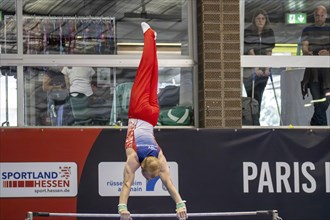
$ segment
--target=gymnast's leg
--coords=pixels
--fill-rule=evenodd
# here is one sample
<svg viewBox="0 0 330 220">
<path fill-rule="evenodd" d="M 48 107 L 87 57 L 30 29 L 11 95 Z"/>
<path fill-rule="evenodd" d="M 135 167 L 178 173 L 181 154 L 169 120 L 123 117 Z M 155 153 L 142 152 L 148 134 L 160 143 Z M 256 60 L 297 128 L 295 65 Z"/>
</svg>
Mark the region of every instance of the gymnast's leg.
<svg viewBox="0 0 330 220">
<path fill-rule="evenodd" d="M 141 25 L 144 32 L 144 47 L 141 60 L 139 65 L 134 83 L 132 88 L 128 116 L 130 118 L 141 119 L 148 122 L 154 126 L 157 124 L 159 113 L 158 99 L 157 95 L 158 79 L 158 63 L 156 51 L 156 45 L 155 40 L 156 36 L 156 32 L 149 27 L 149 25 L 143 22 Z"/>
</svg>

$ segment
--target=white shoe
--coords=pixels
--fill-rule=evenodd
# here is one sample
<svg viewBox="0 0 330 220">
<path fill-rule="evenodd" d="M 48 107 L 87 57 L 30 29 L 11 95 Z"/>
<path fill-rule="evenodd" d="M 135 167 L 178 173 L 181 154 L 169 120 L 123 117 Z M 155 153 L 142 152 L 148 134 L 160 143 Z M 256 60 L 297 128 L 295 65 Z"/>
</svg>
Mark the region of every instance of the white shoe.
<svg viewBox="0 0 330 220">
<path fill-rule="evenodd" d="M 141 26 L 144 34 L 150 27 L 146 22 L 142 22 L 141 25 Z"/>
<path fill-rule="evenodd" d="M 143 32 L 144 34 L 150 27 L 146 22 L 142 22 L 141 25 Z M 154 30 L 154 36 L 155 34 L 154 40 L 158 39 L 157 38 L 157 34 Z"/>
</svg>

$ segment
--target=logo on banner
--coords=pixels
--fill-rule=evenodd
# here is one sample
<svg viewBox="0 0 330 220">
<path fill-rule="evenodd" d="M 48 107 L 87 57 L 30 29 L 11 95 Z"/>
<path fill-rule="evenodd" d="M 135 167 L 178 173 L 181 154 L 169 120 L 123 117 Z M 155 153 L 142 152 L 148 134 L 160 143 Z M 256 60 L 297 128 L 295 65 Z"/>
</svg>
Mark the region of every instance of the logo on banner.
<svg viewBox="0 0 330 220">
<path fill-rule="evenodd" d="M 47 162 L 43 163 L 0 163 L 0 197 L 72 197 L 77 195 L 77 167 L 76 163 L 70 162 Z"/>
<path fill-rule="evenodd" d="M 243 162 L 243 193 L 251 193 L 255 192 L 260 193 L 305 193 L 314 193 L 318 191 L 318 184 L 325 187 L 325 192 L 330 194 L 330 162 L 325 162 L 323 168 L 320 162 L 319 166 L 317 166 L 311 162 L 295 162 L 291 163 L 283 162 L 276 162 L 274 165 L 266 161 L 259 164 L 252 162 Z M 317 176 L 319 176 L 320 172 L 324 172 L 325 177 L 324 182 L 317 181 Z M 318 167 L 321 171 L 317 171 Z"/>
<path fill-rule="evenodd" d="M 99 194 L 102 196 L 119 196 L 123 186 L 123 173 L 125 162 L 101 162 L 99 165 L 99 185 Z M 131 187 L 130 196 L 170 196 L 166 188 L 162 183 L 159 177 L 150 180 L 146 180 L 141 173 L 141 167 L 135 173 L 135 179 Z M 175 187 L 178 189 L 178 164 L 175 162 L 168 162 L 169 167 L 172 181 Z"/>
</svg>

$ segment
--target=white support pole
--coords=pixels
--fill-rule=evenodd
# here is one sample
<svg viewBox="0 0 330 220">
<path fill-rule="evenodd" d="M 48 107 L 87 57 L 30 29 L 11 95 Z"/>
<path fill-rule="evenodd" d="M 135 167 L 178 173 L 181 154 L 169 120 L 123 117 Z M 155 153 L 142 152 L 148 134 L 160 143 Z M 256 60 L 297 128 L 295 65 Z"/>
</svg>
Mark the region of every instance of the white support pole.
<svg viewBox="0 0 330 220">
<path fill-rule="evenodd" d="M 24 220 L 33 220 L 33 212 L 27 212 L 26 219 Z"/>
</svg>

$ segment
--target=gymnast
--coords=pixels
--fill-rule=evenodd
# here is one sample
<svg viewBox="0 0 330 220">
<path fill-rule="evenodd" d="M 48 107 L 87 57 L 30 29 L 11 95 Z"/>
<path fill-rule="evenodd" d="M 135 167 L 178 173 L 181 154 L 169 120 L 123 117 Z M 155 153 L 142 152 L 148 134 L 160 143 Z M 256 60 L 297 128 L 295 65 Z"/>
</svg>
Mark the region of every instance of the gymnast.
<svg viewBox="0 0 330 220">
<path fill-rule="evenodd" d="M 165 185 L 176 205 L 177 219 L 184 220 L 188 218 L 186 206 L 180 195 L 173 184 L 170 177 L 170 173 L 167 161 L 161 149 L 154 138 L 153 127 L 157 124 L 159 113 L 158 99 L 157 95 L 158 79 L 158 63 L 156 51 L 156 42 L 157 33 L 146 23 L 142 21 L 141 25 L 144 35 L 144 48 L 131 93 L 128 116 L 129 117 L 127 134 L 125 143 L 126 155 L 127 159 L 124 169 L 124 182 L 119 200 L 118 211 L 122 220 L 128 220 L 132 219 L 127 207 L 128 198 L 132 184 L 133 184 L 136 170 L 141 166 L 142 175 L 148 180 L 159 176 L 163 184 Z"/>
</svg>

